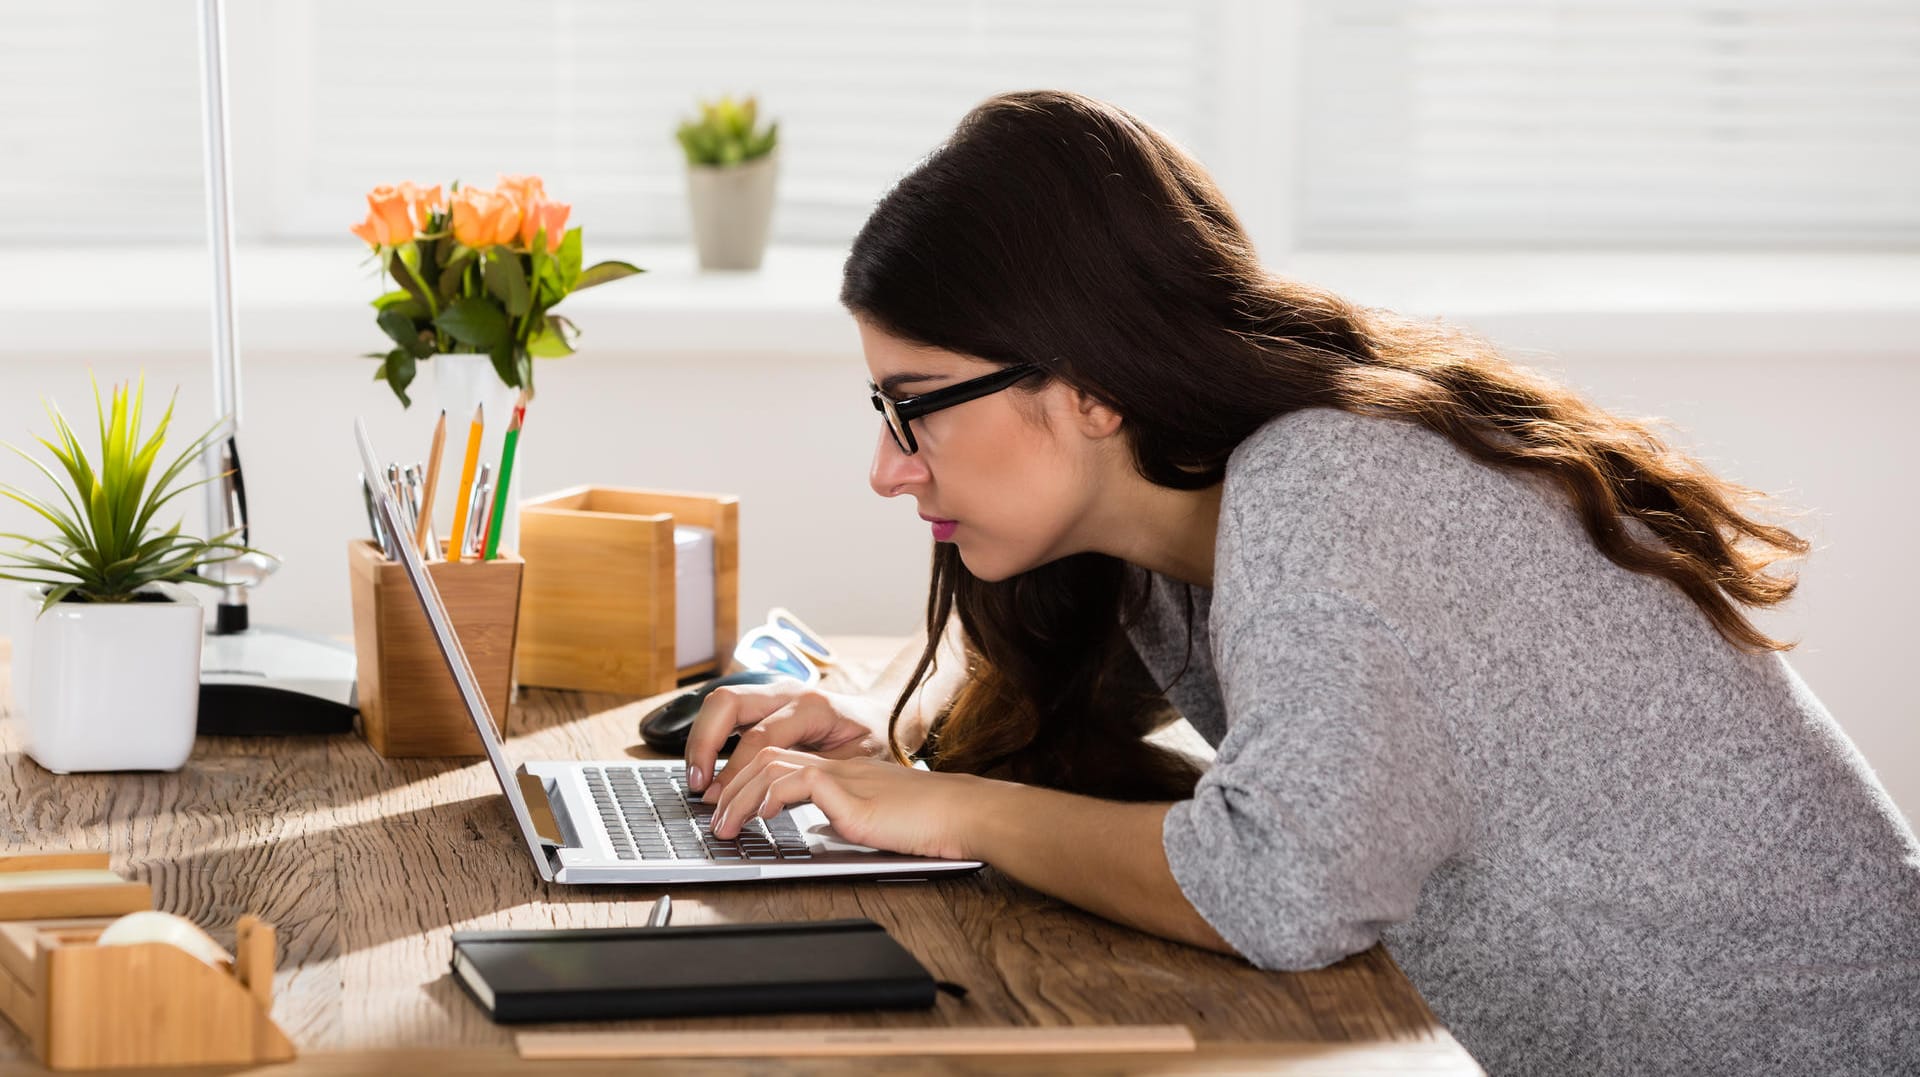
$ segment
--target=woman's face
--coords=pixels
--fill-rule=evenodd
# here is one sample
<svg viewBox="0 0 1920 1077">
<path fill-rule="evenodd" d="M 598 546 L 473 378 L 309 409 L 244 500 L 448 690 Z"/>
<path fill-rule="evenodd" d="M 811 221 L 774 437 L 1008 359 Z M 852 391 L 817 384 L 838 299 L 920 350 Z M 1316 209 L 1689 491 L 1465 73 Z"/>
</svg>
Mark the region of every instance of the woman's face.
<svg viewBox="0 0 1920 1077">
<path fill-rule="evenodd" d="M 909 456 L 896 443 L 876 413 L 876 447 L 870 474 L 871 487 L 883 497 L 911 496 L 938 541 L 954 542 L 970 573 L 983 580 L 998 581 L 1089 547 L 1079 531 L 1098 495 L 1101 441 L 1087 437 L 1089 417 L 1079 394 L 1056 380 L 1033 392 L 1033 380 L 911 421 L 919 451 Z M 994 372 L 998 365 L 956 353 L 918 346 L 858 320 L 870 378 L 887 396 L 902 399 Z"/>
</svg>

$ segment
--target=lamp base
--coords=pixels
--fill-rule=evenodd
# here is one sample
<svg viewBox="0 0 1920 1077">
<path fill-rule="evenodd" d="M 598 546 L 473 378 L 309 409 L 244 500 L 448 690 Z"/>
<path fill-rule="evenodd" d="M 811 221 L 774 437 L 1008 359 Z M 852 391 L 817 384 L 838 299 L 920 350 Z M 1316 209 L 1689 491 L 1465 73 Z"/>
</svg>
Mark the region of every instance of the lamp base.
<svg viewBox="0 0 1920 1077">
<path fill-rule="evenodd" d="M 198 733 L 216 735 L 308 735 L 352 732 L 357 711 L 356 660 L 351 645 L 282 628 L 255 627 L 227 634 L 208 633 L 203 640 Z"/>
</svg>

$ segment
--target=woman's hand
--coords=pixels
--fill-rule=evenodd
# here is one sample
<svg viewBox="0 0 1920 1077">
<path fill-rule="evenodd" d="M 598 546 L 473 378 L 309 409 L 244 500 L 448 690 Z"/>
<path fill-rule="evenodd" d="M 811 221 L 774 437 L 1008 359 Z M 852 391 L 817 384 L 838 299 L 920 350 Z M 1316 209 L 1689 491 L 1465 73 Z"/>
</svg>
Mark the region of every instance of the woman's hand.
<svg viewBox="0 0 1920 1077">
<path fill-rule="evenodd" d="M 876 758 L 828 759 L 811 753 L 767 747 L 741 766 L 728 768 L 729 781 L 719 797 L 711 828 L 715 838 L 732 839 L 749 818 L 771 818 L 789 805 L 810 801 L 825 814 L 839 836 L 848 841 L 895 852 L 947 859 L 971 859 L 965 838 L 971 813 L 990 810 L 990 787 L 1001 785 L 972 775 L 924 771 Z"/>
<path fill-rule="evenodd" d="M 689 788 L 711 804 L 740 768 L 768 748 L 797 748 L 834 758 L 889 758 L 887 727 L 890 709 L 878 699 L 812 689 L 795 680 L 762 685 L 740 685 L 717 688 L 706 697 L 689 733 L 686 751 Z M 714 768 L 719 752 L 730 735 L 744 728 L 728 768 L 715 777 Z"/>
</svg>

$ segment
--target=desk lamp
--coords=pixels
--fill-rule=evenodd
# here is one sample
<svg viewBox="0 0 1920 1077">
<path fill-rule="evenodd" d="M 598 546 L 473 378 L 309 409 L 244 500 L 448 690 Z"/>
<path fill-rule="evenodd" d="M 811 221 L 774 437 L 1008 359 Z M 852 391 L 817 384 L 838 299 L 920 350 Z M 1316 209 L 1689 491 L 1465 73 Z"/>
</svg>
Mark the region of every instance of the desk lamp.
<svg viewBox="0 0 1920 1077">
<path fill-rule="evenodd" d="M 278 566 L 259 554 L 235 560 L 201 567 L 199 574 L 220 584 L 216 613 L 203 645 L 198 731 L 210 734 L 287 734 L 348 732 L 357 713 L 355 656 L 349 645 L 286 629 L 249 624 L 248 594 Z M 226 437 L 213 441 L 201 461 L 208 474 L 221 477 L 206 487 L 206 533 L 210 536 L 238 529 L 240 542 L 250 541 L 243 478 L 237 440 L 241 414 L 232 281 L 232 228 L 224 18 L 222 0 L 202 0 L 200 9 L 206 188 L 214 280 L 214 375 L 215 415 L 230 416 Z"/>
</svg>

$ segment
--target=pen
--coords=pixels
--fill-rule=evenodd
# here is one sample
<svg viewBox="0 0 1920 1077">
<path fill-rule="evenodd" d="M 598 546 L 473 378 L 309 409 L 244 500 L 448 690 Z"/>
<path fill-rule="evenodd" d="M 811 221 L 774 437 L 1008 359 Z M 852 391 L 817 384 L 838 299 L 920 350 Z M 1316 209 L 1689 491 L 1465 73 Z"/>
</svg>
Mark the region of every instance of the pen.
<svg viewBox="0 0 1920 1077">
<path fill-rule="evenodd" d="M 479 558 L 482 551 L 492 488 L 492 465 L 481 462 L 471 495 L 466 534 L 463 538 L 463 546 L 468 556 Z"/>
<path fill-rule="evenodd" d="M 423 557 L 435 557 L 437 553 L 430 544 L 432 513 L 445 442 L 446 412 L 442 409 L 435 425 L 423 484 L 421 489 L 420 512 L 413 539 L 417 548 Z"/>
<path fill-rule="evenodd" d="M 662 893 L 652 908 L 646 926 L 650 928 L 658 928 L 667 926 L 671 913 L 671 897 Z"/>
<path fill-rule="evenodd" d="M 505 504 L 511 484 L 511 472 L 519 434 L 523 423 L 528 394 L 523 388 L 520 393 L 505 435 L 501 460 L 489 521 L 483 559 L 492 560 L 497 557 L 499 541 L 506 510 Z"/>
<path fill-rule="evenodd" d="M 375 506 L 371 485 L 363 473 L 359 476 L 361 491 L 374 541 L 380 548 L 384 556 L 392 557 L 393 553 L 382 521 Z"/>
<path fill-rule="evenodd" d="M 405 486 L 405 503 L 408 511 L 405 541 L 412 542 L 414 533 L 418 530 L 420 515 L 420 492 L 421 470 L 418 464 L 408 466 L 403 472 L 403 479 Z"/>
<path fill-rule="evenodd" d="M 393 501 L 395 513 L 401 524 L 405 527 L 407 501 L 401 471 L 397 463 L 386 464 L 385 477 L 389 494 Z M 397 555 L 399 551 L 396 549 L 392 552 Z"/>
<path fill-rule="evenodd" d="M 459 561 L 465 553 L 467 527 L 472 493 L 484 424 L 484 404 L 477 404 L 470 426 L 459 483 L 455 495 L 455 507 L 448 547 L 448 560 Z"/>
</svg>

